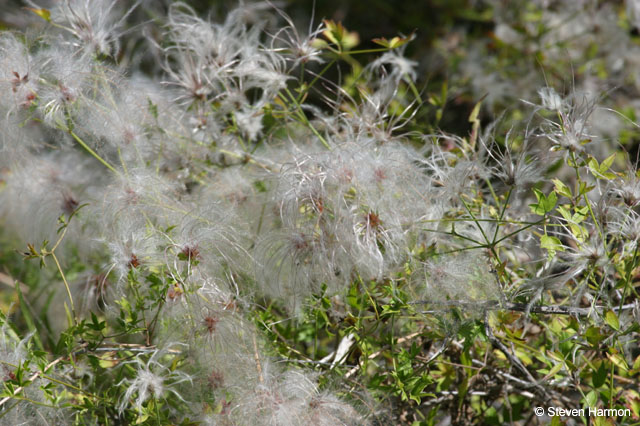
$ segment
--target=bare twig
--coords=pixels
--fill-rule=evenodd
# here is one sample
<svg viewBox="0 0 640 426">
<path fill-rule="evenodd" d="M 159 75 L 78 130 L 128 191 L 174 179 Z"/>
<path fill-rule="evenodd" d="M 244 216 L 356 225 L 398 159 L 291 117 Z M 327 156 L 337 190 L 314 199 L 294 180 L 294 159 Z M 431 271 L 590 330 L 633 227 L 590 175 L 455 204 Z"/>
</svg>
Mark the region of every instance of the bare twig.
<svg viewBox="0 0 640 426">
<path fill-rule="evenodd" d="M 420 335 L 420 332 L 416 332 L 398 339 L 396 344 L 400 344 L 412 339 Z M 388 347 L 385 347 L 376 352 L 373 353 L 368 356 L 367 359 L 370 360 L 374 359 L 383 353 Z M 355 374 L 362 365 L 357 365 L 347 372 L 344 377 L 348 378 Z"/>
<path fill-rule="evenodd" d="M 64 359 L 66 357 L 62 356 L 49 363 L 42 371 L 36 371 L 33 375 L 29 377 L 28 382 L 32 382 L 47 370 L 54 366 Z M 19 394 L 24 388 L 24 386 L 20 386 L 14 390 L 12 395 L 4 398 L 0 401 L 0 408 L 8 401 L 13 397 Z"/>
<path fill-rule="evenodd" d="M 616 307 L 596 306 L 586 308 L 561 305 L 534 305 L 530 306 L 524 303 L 507 302 L 503 304 L 496 300 L 492 300 L 481 302 L 472 302 L 457 300 L 452 301 L 417 301 L 409 303 L 414 304 L 434 305 L 439 307 L 430 310 L 422 311 L 422 313 L 428 314 L 446 311 L 455 306 L 460 307 L 467 307 L 471 309 L 496 310 L 509 310 L 513 311 L 546 314 L 581 316 L 588 316 L 594 313 L 600 314 L 608 310 L 616 312 L 633 309 L 637 304 L 631 303 Z"/>
<path fill-rule="evenodd" d="M 149 346 L 145 345 L 129 344 L 119 344 L 114 343 L 106 346 L 101 346 L 91 350 L 97 352 L 106 352 L 125 351 L 145 353 L 149 353 L 157 351 L 157 347 L 154 345 Z M 182 351 L 175 349 L 167 349 L 166 352 L 172 354 L 181 354 Z"/>
<path fill-rule="evenodd" d="M 513 365 L 525 376 L 528 381 L 528 386 L 534 389 L 540 396 L 544 398 L 545 402 L 549 402 L 551 398 L 545 388 L 539 384 L 529 371 L 516 356 L 512 354 L 510 350 L 498 339 L 495 336 L 489 323 L 489 317 L 488 319 L 489 312 L 485 310 L 485 334 L 494 347 L 504 353 L 511 363 Z"/>
</svg>

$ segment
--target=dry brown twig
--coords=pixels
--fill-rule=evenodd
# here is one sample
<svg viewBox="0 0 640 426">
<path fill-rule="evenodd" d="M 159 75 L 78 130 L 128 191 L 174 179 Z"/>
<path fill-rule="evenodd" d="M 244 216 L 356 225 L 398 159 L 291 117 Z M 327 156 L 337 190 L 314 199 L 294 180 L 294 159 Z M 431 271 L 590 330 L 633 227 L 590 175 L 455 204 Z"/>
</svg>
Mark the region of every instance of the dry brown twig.
<svg viewBox="0 0 640 426">
<path fill-rule="evenodd" d="M 42 371 L 38 371 L 29 377 L 28 382 L 32 382 L 42 374 L 66 358 L 62 356 L 49 363 Z M 24 386 L 20 386 L 14 390 L 12 395 L 4 398 L 0 401 L 0 408 L 8 401 L 13 397 L 19 394 L 24 388 Z"/>
<path fill-rule="evenodd" d="M 441 354 L 443 353 L 447 346 L 446 340 L 442 345 L 426 362 L 427 363 L 431 362 Z M 422 332 L 416 332 L 398 339 L 395 344 L 400 344 L 410 340 L 420 335 Z M 370 360 L 374 359 L 381 355 L 388 347 L 385 347 L 376 352 L 372 353 L 366 359 Z M 357 365 L 347 372 L 344 377 L 349 378 L 355 374 L 361 367 L 361 365 Z"/>
<path fill-rule="evenodd" d="M 522 303 L 507 302 L 503 304 L 496 300 L 491 300 L 483 302 L 472 302 L 454 300 L 445 302 L 425 301 L 418 301 L 410 303 L 412 304 L 437 305 L 435 309 L 420 312 L 426 314 L 436 313 L 446 311 L 455 306 L 465 307 L 467 306 L 476 309 L 481 308 L 488 311 L 503 310 L 544 314 L 566 315 L 579 316 L 589 316 L 595 313 L 600 314 L 610 309 L 615 312 L 629 310 L 635 308 L 636 304 L 632 303 L 627 304 L 610 308 L 603 306 L 595 306 L 587 308 L 562 305 L 530 305 Z"/>
</svg>

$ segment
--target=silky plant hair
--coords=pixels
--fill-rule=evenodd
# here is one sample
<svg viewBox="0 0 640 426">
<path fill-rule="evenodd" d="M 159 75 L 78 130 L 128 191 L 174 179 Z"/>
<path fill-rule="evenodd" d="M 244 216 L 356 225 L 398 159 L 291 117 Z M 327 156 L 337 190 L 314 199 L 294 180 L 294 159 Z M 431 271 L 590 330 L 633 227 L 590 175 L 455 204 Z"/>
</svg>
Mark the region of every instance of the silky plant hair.
<svg viewBox="0 0 640 426">
<path fill-rule="evenodd" d="M 415 84 L 427 67 L 404 56 L 413 35 L 378 40 L 381 50 L 352 76 L 326 72 L 359 42 L 356 35 L 333 21 L 316 21 L 304 30 L 272 2 L 248 2 L 220 17 L 203 17 L 194 6 L 179 1 L 162 8 L 149 1 L 61 0 L 47 8 L 30 1 L 24 12 L 25 30 L 0 30 L 0 227 L 14 254 L 40 262 L 39 279 L 47 285 L 42 294 L 20 294 L 9 312 L 26 307 L 28 295 L 43 316 L 26 320 L 30 330 L 41 326 L 47 334 L 18 336 L 9 314 L 0 316 L 0 375 L 19 399 L 0 408 L 0 422 L 10 424 L 84 424 L 102 416 L 115 424 L 143 423 L 153 415 L 175 424 L 326 425 L 385 424 L 394 403 L 365 390 L 356 373 L 375 375 L 387 366 L 376 351 L 358 359 L 372 343 L 351 333 L 360 325 L 377 331 L 376 322 L 403 311 L 411 319 L 435 313 L 456 326 L 431 336 L 450 343 L 465 310 L 473 320 L 484 321 L 489 308 L 510 306 L 529 315 L 549 292 L 573 306 L 586 302 L 623 307 L 628 294 L 616 289 L 622 271 L 611 260 L 636 258 L 640 236 L 640 179 L 631 159 L 608 155 L 616 143 L 610 135 L 634 121 L 611 112 L 599 84 L 576 83 L 568 90 L 556 89 L 528 69 L 518 81 L 508 80 L 478 44 L 451 76 L 469 82 L 473 99 L 481 100 L 467 119 L 471 132 L 462 137 L 423 123 L 422 104 L 439 106 L 437 98 L 424 99 Z M 546 9 L 542 19 L 559 25 L 535 39 L 535 27 L 514 31 L 503 2 L 492 2 L 498 20 L 495 37 L 519 48 L 543 49 L 550 58 L 562 59 L 561 41 L 578 35 L 561 21 L 568 17 L 586 33 L 600 27 L 612 51 L 630 40 L 618 35 L 607 19 L 610 8 L 583 15 L 573 6 Z M 301 362 L 285 362 L 279 322 L 323 328 L 329 341 L 355 348 L 321 355 L 312 344 L 306 348 L 313 356 L 289 349 Z M 517 103 L 524 113 L 479 119 L 480 104 L 492 111 L 507 102 Z M 395 392 L 394 399 L 419 403 L 432 379 L 421 379 L 422 388 L 412 393 Z M 407 318 L 379 327 L 384 333 L 419 329 Z M 624 81 L 623 67 L 610 59 L 611 83 Z M 628 1 L 627 16 L 637 27 L 640 13 L 637 1 Z M 575 61 L 593 40 L 589 36 L 570 52 Z M 336 319 L 351 328 L 341 336 L 327 324 Z M 397 379 L 411 368 L 388 360 Z M 610 113 L 617 118 L 608 127 L 598 118 Z M 620 52 L 625 64 L 638 58 Z M 417 357 L 417 345 L 402 355 Z M 379 296 L 384 302 L 365 305 Z"/>
</svg>

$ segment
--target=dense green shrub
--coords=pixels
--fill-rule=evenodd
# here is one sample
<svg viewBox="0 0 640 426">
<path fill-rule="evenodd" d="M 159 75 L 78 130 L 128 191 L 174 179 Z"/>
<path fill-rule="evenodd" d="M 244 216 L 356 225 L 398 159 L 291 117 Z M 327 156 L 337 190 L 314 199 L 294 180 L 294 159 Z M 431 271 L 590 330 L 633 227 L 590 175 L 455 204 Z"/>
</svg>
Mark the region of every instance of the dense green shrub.
<svg viewBox="0 0 640 426">
<path fill-rule="evenodd" d="M 202 2 L 183 3 L 64 0 L 47 6 L 9 7 L 0 12 L 0 331 L 0 424 L 239 424 L 256 425 L 415 424 L 536 424 L 632 424 L 640 419 L 638 265 L 640 181 L 636 158 L 640 4 L 600 1 L 428 2 L 430 9 L 403 2 L 386 16 L 378 34 L 364 27 L 372 10 L 385 9 L 385 2 L 318 5 L 316 17 L 294 24 L 306 10 L 298 4 L 249 3 L 223 13 Z M 329 14 L 350 11 L 344 23 Z"/>
</svg>

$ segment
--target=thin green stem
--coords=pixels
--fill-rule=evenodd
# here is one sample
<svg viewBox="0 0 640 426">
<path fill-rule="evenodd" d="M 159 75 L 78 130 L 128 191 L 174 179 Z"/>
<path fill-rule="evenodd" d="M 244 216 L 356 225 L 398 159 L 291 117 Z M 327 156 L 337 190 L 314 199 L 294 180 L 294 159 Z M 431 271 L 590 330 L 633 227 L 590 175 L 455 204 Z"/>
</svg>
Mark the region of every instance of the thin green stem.
<svg viewBox="0 0 640 426">
<path fill-rule="evenodd" d="M 489 179 L 485 179 L 485 180 L 494 200 L 496 203 L 496 205 L 499 205 L 499 199 Z"/>
<path fill-rule="evenodd" d="M 106 167 L 113 172 L 117 174 L 117 170 L 105 160 L 101 157 L 93 150 L 77 135 L 71 130 L 69 130 L 69 134 L 90 154 L 100 162 Z"/>
<path fill-rule="evenodd" d="M 54 260 L 61 276 L 69 299 L 72 312 L 75 324 L 77 325 L 77 316 L 73 299 L 68 282 L 62 269 L 57 257 L 53 251 L 50 254 Z"/>
<path fill-rule="evenodd" d="M 455 229 L 452 232 L 435 230 L 425 228 L 424 231 L 429 232 L 441 234 L 455 236 L 453 237 L 458 237 L 464 240 L 469 241 L 473 243 L 478 244 L 477 248 L 486 247 L 486 245 L 481 242 L 469 237 L 467 237 L 456 232 Z"/>
<path fill-rule="evenodd" d="M 484 230 L 477 220 L 475 216 L 468 205 L 467 204 L 461 196 L 460 199 L 463 204 L 465 208 L 472 218 L 472 220 L 476 225 L 487 244 L 491 244 L 487 236 L 484 231 Z"/>
<path fill-rule="evenodd" d="M 408 74 L 404 74 L 405 80 L 409 86 L 414 96 L 418 101 L 420 105 L 423 104 L 423 101 L 420 94 L 411 78 L 410 78 Z"/>
<path fill-rule="evenodd" d="M 588 198 L 585 191 L 584 193 L 583 191 L 582 196 L 589 211 L 590 215 L 599 234 L 601 239 L 606 256 L 609 257 L 609 253 L 607 249 L 605 237 L 599 222 L 596 218 Z M 574 152 L 570 152 L 571 157 L 574 169 L 575 169 L 577 180 L 579 182 L 575 183 L 578 185 L 581 180 L 579 171 Z"/>
<path fill-rule="evenodd" d="M 516 225 L 535 225 L 540 223 L 541 221 L 532 222 L 526 221 L 522 221 L 503 219 L 504 220 L 494 219 L 488 219 L 478 218 L 474 219 L 464 218 L 446 218 L 442 219 L 425 219 L 416 221 L 410 223 L 425 223 L 448 222 L 476 222 L 492 222 L 509 224 Z"/>
<path fill-rule="evenodd" d="M 316 83 L 328 70 L 332 65 L 336 63 L 336 59 L 333 59 L 319 72 L 309 84 L 304 91 L 302 91 L 297 99 L 299 103 L 301 101 L 305 93 L 309 91 Z"/>
<path fill-rule="evenodd" d="M 392 50 L 388 48 L 385 47 L 381 48 L 377 48 L 367 49 L 343 51 L 339 51 L 331 48 L 332 51 L 337 54 L 342 55 L 364 54 L 369 53 L 375 53 L 386 52 L 390 50 Z"/>
<path fill-rule="evenodd" d="M 494 244 L 498 244 L 503 241 L 514 235 L 515 235 L 527 229 L 537 225 L 545 221 L 542 219 L 537 223 L 532 223 L 525 226 L 517 230 L 510 233 L 495 241 Z"/>
<path fill-rule="evenodd" d="M 310 122 L 306 116 L 300 105 L 295 98 L 288 88 L 284 88 L 285 91 L 297 108 L 299 117 L 310 129 L 322 143 L 330 151 L 331 147 L 324 137 L 320 134 Z"/>
<path fill-rule="evenodd" d="M 631 285 L 632 273 L 635 268 L 636 264 L 638 249 L 637 242 L 636 245 L 631 263 L 631 266 L 627 267 L 627 275 L 625 278 L 625 287 L 619 305 L 619 310 L 623 306 L 625 298 L 626 298 L 628 290 Z"/>
<path fill-rule="evenodd" d="M 500 214 L 498 223 L 496 224 L 496 228 L 492 240 L 494 244 L 496 239 L 499 231 L 499 224 L 500 222 L 503 218 L 511 196 L 513 187 L 511 187 L 506 195 L 504 204 Z"/>
</svg>

